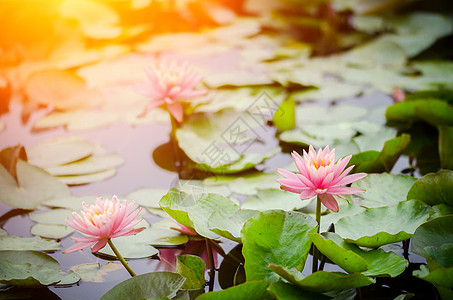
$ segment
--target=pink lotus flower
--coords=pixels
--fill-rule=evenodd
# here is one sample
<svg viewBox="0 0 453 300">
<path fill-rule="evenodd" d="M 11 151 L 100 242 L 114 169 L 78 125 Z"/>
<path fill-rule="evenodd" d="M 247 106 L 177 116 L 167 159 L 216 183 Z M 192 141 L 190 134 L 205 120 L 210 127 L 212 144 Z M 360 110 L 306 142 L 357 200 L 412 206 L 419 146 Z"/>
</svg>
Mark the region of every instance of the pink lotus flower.
<svg viewBox="0 0 453 300">
<path fill-rule="evenodd" d="M 135 219 L 141 209 L 137 209 L 131 213 L 134 204 L 133 200 L 129 205 L 126 200 L 120 202 L 116 196 L 113 196 L 112 200 L 105 200 L 101 197 L 96 199 L 96 204 L 89 207 L 84 202 L 82 205 L 83 209 L 80 215 L 74 212 L 72 214 L 73 218 L 68 218 L 66 221 L 67 224 L 82 233 L 89 235 L 91 237 L 71 237 L 77 243 L 67 249 L 62 253 L 71 253 L 89 247 L 94 244 L 92 252 L 96 252 L 103 248 L 111 238 L 123 236 L 135 235 L 145 229 L 145 227 L 136 229 L 131 228 L 143 219 Z"/>
<path fill-rule="evenodd" d="M 180 123 L 183 119 L 183 108 L 181 101 L 202 95 L 207 91 L 203 90 L 196 90 L 195 87 L 202 80 L 202 76 L 199 75 L 191 69 L 187 62 L 180 64 L 174 61 L 169 61 L 164 59 L 156 62 L 146 69 L 150 84 L 141 87 L 141 93 L 151 98 L 146 107 L 142 115 L 146 115 L 150 110 L 161 105 L 166 104 L 167 109 L 172 116 Z"/>
<path fill-rule="evenodd" d="M 351 175 L 347 175 L 354 166 L 351 166 L 344 170 L 353 155 L 350 155 L 341 159 L 335 164 L 335 149 L 330 151 L 327 145 L 323 150 L 319 149 L 318 154 L 310 144 L 308 155 L 304 149 L 303 157 L 293 150 L 292 155 L 293 159 L 300 174 L 298 174 L 282 169 L 277 169 L 278 172 L 286 178 L 276 180 L 281 184 L 281 189 L 300 194 L 302 200 L 311 198 L 317 195 L 324 206 L 331 210 L 336 212 L 339 210 L 338 203 L 332 195 L 336 195 L 345 198 L 341 195 L 364 192 L 364 190 L 350 187 L 341 187 L 363 178 L 368 174 L 363 173 L 359 173 Z"/>
</svg>

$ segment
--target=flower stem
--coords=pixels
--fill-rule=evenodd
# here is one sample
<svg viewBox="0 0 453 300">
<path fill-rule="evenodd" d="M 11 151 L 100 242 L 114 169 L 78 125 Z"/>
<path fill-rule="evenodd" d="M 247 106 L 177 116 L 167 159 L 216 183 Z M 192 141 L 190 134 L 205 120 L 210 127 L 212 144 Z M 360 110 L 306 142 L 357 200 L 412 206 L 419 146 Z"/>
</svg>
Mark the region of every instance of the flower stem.
<svg viewBox="0 0 453 300">
<path fill-rule="evenodd" d="M 319 235 L 320 229 L 321 209 L 321 202 L 319 196 L 317 196 L 316 215 L 316 220 L 318 228 L 317 227 L 317 232 Z M 313 243 L 313 256 L 312 269 L 312 273 L 316 272 L 318 269 L 318 251 L 315 245 Z"/>
<path fill-rule="evenodd" d="M 173 150 L 174 158 L 174 162 L 175 168 L 178 174 L 178 178 L 181 178 L 181 174 L 182 162 L 178 145 L 176 137 L 176 130 L 179 126 L 176 120 L 170 112 L 169 114 L 171 121 L 171 130 L 170 137 Z"/>
<path fill-rule="evenodd" d="M 108 243 L 112 250 L 115 254 L 116 256 L 126 269 L 132 277 L 136 276 L 135 272 L 134 272 L 121 255 L 117 249 L 113 244 L 110 238 L 108 241 Z"/>
<path fill-rule="evenodd" d="M 209 285 L 209 291 L 213 291 L 214 286 L 215 274 L 215 267 L 213 255 L 212 246 L 210 240 L 207 238 L 205 238 L 206 245 L 207 259 L 207 266 L 209 270 L 209 278 L 210 276 Z"/>
</svg>

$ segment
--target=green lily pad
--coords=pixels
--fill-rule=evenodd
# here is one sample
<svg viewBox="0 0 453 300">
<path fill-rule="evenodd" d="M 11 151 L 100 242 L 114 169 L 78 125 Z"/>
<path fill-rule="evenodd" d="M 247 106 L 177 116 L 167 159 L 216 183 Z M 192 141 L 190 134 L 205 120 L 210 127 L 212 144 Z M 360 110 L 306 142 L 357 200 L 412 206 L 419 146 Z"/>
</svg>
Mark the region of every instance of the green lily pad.
<svg viewBox="0 0 453 300">
<path fill-rule="evenodd" d="M 329 213 L 324 215 L 322 215 L 321 222 L 320 231 L 323 232 L 327 231 L 331 224 L 335 225 L 338 221 L 339 220 L 344 217 L 359 214 L 366 210 L 364 207 L 352 204 L 348 204 L 350 205 L 340 205 L 339 208 L 339 212 L 335 212 L 329 211 Z"/>
<path fill-rule="evenodd" d="M 196 299 L 203 300 L 209 299 L 222 300 L 236 299 L 239 300 L 254 300 L 263 299 L 267 294 L 267 288 L 269 285 L 269 281 L 260 280 L 262 281 L 248 281 L 242 284 L 228 288 L 224 290 L 207 293 L 201 295 Z"/>
<path fill-rule="evenodd" d="M 440 172 L 427 174 L 416 181 L 408 192 L 407 197 L 408 200 L 413 199 L 419 200 L 431 206 L 439 204 L 443 204 L 453 206 L 453 171 L 449 170 L 441 170 Z"/>
<path fill-rule="evenodd" d="M 55 176 L 71 175 L 90 174 L 99 172 L 104 171 L 118 167 L 124 163 L 124 159 L 117 154 L 105 154 L 101 155 L 93 155 L 76 161 L 61 165 L 50 167 L 45 168 L 46 171 Z"/>
<path fill-rule="evenodd" d="M 109 281 L 109 273 L 114 272 L 118 270 L 124 269 L 124 266 L 118 263 L 112 263 L 108 263 L 103 265 L 101 267 L 99 263 L 94 263 L 82 264 L 73 266 L 68 270 L 75 273 L 80 277 L 82 281 L 87 282 L 94 282 L 98 283 L 105 282 Z"/>
<path fill-rule="evenodd" d="M 411 248 L 413 252 L 419 255 L 423 256 L 425 248 L 430 246 L 439 247 L 445 244 L 449 243 L 453 243 L 453 215 L 448 215 L 432 219 L 423 224 L 420 225 L 415 232 L 411 240 Z"/>
<path fill-rule="evenodd" d="M 144 230 L 141 234 L 142 234 L 141 238 L 146 241 L 150 244 L 156 246 L 172 246 L 179 245 L 187 243 L 189 239 L 187 235 L 182 234 L 178 231 L 172 228 L 177 228 L 180 226 L 174 220 L 167 217 L 160 221 L 152 224 L 150 228 Z"/>
<path fill-rule="evenodd" d="M 196 166 L 198 169 L 219 174 L 225 174 L 236 173 L 250 169 L 263 162 L 267 159 L 272 157 L 281 152 L 281 147 L 276 147 L 267 151 L 254 153 L 250 152 L 244 153 L 234 162 L 230 161 L 227 164 L 213 167 L 208 164 L 204 163 L 199 164 Z"/>
<path fill-rule="evenodd" d="M 165 297 L 172 298 L 182 286 L 184 284 L 185 278 L 178 274 L 167 272 L 154 272 L 140 275 L 133 277 L 118 284 L 102 296 L 100 300 L 132 299 L 153 298 L 163 298 Z"/>
<path fill-rule="evenodd" d="M 241 209 L 232 215 L 228 214 L 225 215 L 222 211 L 217 211 L 213 213 L 208 221 L 208 227 L 214 232 L 224 237 L 237 242 L 240 243 L 242 242 L 241 237 L 241 230 L 245 222 L 247 221 L 259 212 L 258 210 Z"/>
<path fill-rule="evenodd" d="M 33 166 L 19 159 L 16 166 L 17 184 L 15 180 L 1 164 L 0 167 L 0 189 L 2 192 L 0 196 L 0 201 L 1 201 L 11 206 L 24 209 L 37 209 L 42 202 L 57 198 L 68 197 L 70 194 L 68 187 L 57 179 L 38 167 Z"/>
<path fill-rule="evenodd" d="M 70 136 L 66 137 L 62 137 L 52 140 L 42 142 L 26 149 L 29 163 L 43 168 L 61 165 L 80 160 L 93 154 L 95 148 L 95 144 L 79 136 Z"/>
<path fill-rule="evenodd" d="M 29 213 L 29 216 L 32 221 L 39 223 L 46 224 L 60 225 L 64 225 L 66 224 L 65 220 L 70 217 L 72 217 L 72 215 L 73 211 L 66 209 L 52 209 L 54 210 L 50 210 L 42 212 L 33 212 Z"/>
<path fill-rule="evenodd" d="M 230 229 L 227 220 L 240 211 L 240 207 L 227 198 L 217 194 L 201 194 L 195 199 L 193 195 L 189 195 L 180 192 L 173 188 L 161 199 L 160 204 L 163 210 L 167 212 L 171 216 L 179 223 L 190 228 L 194 228 L 197 233 L 205 237 L 213 239 L 219 236 L 209 229 L 219 227 L 218 229 L 236 232 L 237 222 L 233 222 Z M 235 221 L 241 222 L 246 213 L 237 214 Z M 220 219 L 214 219 L 214 215 Z M 233 236 L 238 234 L 233 234 Z"/>
<path fill-rule="evenodd" d="M 360 246 L 369 247 L 378 247 L 387 244 L 402 241 L 410 238 L 418 227 L 428 219 L 430 207 L 419 201 L 412 200 L 401 202 L 396 205 L 388 207 L 371 208 L 360 214 L 355 215 L 342 218 L 335 225 L 336 232 L 349 243 L 353 243 Z"/>
<path fill-rule="evenodd" d="M 75 231 L 72 227 L 65 225 L 43 224 L 39 223 L 34 225 L 33 225 L 30 230 L 30 231 L 33 235 L 51 239 L 61 239 L 67 236 L 73 232 Z"/>
<path fill-rule="evenodd" d="M 347 83 L 341 82 L 331 82 L 327 83 L 324 83 L 316 89 L 311 89 L 300 91 L 295 92 L 290 95 L 296 100 L 299 101 L 317 100 L 315 101 L 324 100 L 329 100 L 329 101 L 351 97 L 356 96 L 362 92 L 363 88 L 357 85 L 352 85 Z M 308 117 L 313 118 L 313 115 Z"/>
<path fill-rule="evenodd" d="M 296 116 L 297 124 L 300 126 L 307 124 L 315 124 L 338 123 L 338 116 L 342 116 L 342 122 L 349 121 L 357 120 L 363 118 L 368 113 L 367 109 L 358 106 L 344 105 L 338 105 L 326 107 L 324 106 L 316 106 L 301 106 L 297 108 L 296 112 Z"/>
<path fill-rule="evenodd" d="M 295 127 L 295 104 L 294 99 L 290 97 L 290 98 L 286 99 L 280 106 L 276 113 L 274 113 L 273 122 L 274 126 L 280 131 L 284 131 L 289 130 Z"/>
<path fill-rule="evenodd" d="M 277 281 L 270 284 L 267 290 L 278 300 L 323 300 L 332 299 L 332 298 L 319 293 L 315 293 L 310 291 L 305 290 L 295 285 L 281 281 Z"/>
<path fill-rule="evenodd" d="M 305 277 L 301 272 L 294 269 L 289 269 L 278 265 L 270 264 L 269 266 L 274 272 L 290 282 L 306 290 L 314 292 L 319 292 L 321 293 L 336 290 L 341 290 L 361 287 L 375 283 L 375 280 L 360 273 L 347 274 L 336 272 L 319 271 Z"/>
<path fill-rule="evenodd" d="M 410 176 L 406 176 L 384 173 L 382 174 L 369 174 L 361 180 L 355 182 L 350 186 L 365 190 L 365 193 L 353 194 L 351 197 L 354 202 L 366 207 L 371 208 L 396 205 L 399 202 L 406 200 L 406 196 L 409 190 L 416 180 L 416 179 Z"/>
<path fill-rule="evenodd" d="M 247 280 L 263 280 L 276 281 L 280 278 L 267 267 L 271 263 L 283 265 L 289 268 L 297 267 L 304 264 L 307 255 L 311 245 L 308 235 L 309 232 L 316 230 L 316 222 L 310 217 L 304 214 L 297 212 L 287 212 L 278 210 L 262 212 L 252 218 L 245 223 L 242 229 L 241 233 L 243 244 L 243 253 L 245 260 L 245 269 Z"/>
<path fill-rule="evenodd" d="M 245 113 L 240 113 L 230 110 L 224 110 L 219 113 L 207 117 L 203 115 L 192 115 L 181 127 L 176 130 L 176 136 L 179 146 L 191 160 L 199 164 L 204 164 L 204 167 L 213 169 L 235 163 L 241 159 L 242 155 L 247 148 L 259 138 L 254 129 L 260 125 L 265 125 L 256 121 L 251 114 Z M 241 165 L 246 165 L 246 161 L 237 163 Z M 257 159 L 255 154 L 251 159 Z M 239 168 L 238 165 L 233 168 Z"/>
<path fill-rule="evenodd" d="M 401 136 L 391 139 L 385 142 L 384 146 L 380 152 L 374 151 L 367 151 L 359 153 L 360 154 L 353 155 L 348 165 L 355 165 L 354 172 L 379 173 L 386 172 L 390 172 L 396 162 L 400 156 L 404 151 L 410 142 L 410 135 L 402 134 Z"/>
<path fill-rule="evenodd" d="M 42 237 L 47 238 L 60 239 L 68 235 L 74 231 L 74 229 L 68 226 L 65 221 L 67 218 L 72 217 L 72 211 L 67 209 L 55 209 L 42 212 L 33 212 L 29 214 L 31 220 L 38 223 L 33 225 L 31 229 L 31 233 Z"/>
<path fill-rule="evenodd" d="M 168 189 L 164 189 L 148 188 L 143 187 L 143 188 L 138 189 L 130 193 L 126 196 L 126 199 L 135 201 L 138 205 L 145 207 L 156 208 L 160 209 L 159 202 L 162 197 L 168 192 Z"/>
<path fill-rule="evenodd" d="M 428 264 L 428 269 L 433 270 L 441 267 L 448 268 L 453 268 L 453 243 L 448 243 L 442 245 L 438 247 L 429 246 L 424 248 L 424 254 Z"/>
<path fill-rule="evenodd" d="M 89 174 L 79 175 L 70 175 L 58 176 L 57 178 L 67 185 L 80 185 L 101 181 L 107 179 L 115 175 L 116 173 L 116 169 L 110 169 L 106 170 Z"/>
<path fill-rule="evenodd" d="M 449 289 L 453 289 L 453 268 L 439 268 L 434 270 L 430 272 L 427 266 L 421 265 L 419 270 L 413 271 L 413 275 L 429 282 L 433 284 L 437 287 L 441 287 Z"/>
<path fill-rule="evenodd" d="M 176 272 L 182 276 L 186 278 L 186 279 L 182 287 L 184 289 L 201 289 L 205 284 L 204 271 L 206 266 L 204 261 L 200 257 L 192 255 L 178 255 L 176 263 Z"/>
<path fill-rule="evenodd" d="M 261 189 L 274 188 L 278 189 L 280 186 L 276 180 L 282 176 L 277 173 L 264 173 L 260 172 L 239 177 L 235 176 L 222 176 L 211 177 L 204 180 L 203 183 L 208 186 L 214 184 L 223 185 L 227 185 L 228 187 L 233 193 L 247 195 L 253 195 L 257 193 Z"/>
<path fill-rule="evenodd" d="M 255 195 L 250 196 L 243 201 L 242 208 L 245 209 L 251 209 L 260 211 L 276 209 L 286 210 L 289 211 L 302 208 L 309 205 L 311 201 L 301 200 L 299 194 L 292 193 L 278 189 L 262 189 Z"/>
<path fill-rule="evenodd" d="M 47 251 L 51 251 L 60 250 L 61 246 L 59 242 L 45 239 L 40 237 L 24 237 L 18 236 L 0 235 L 0 250 L 26 250 Z"/>
<path fill-rule="evenodd" d="M 62 284 L 72 284 L 77 282 L 81 279 L 77 274 L 70 272 L 68 273 L 61 271 L 59 263 L 49 255 L 38 251 L 0 251 L 0 282 L 10 285 L 14 285 L 24 287 L 38 287 L 43 285 Z"/>
<path fill-rule="evenodd" d="M 335 234 L 331 234 L 327 233 L 323 236 L 314 232 L 309 234 L 310 239 L 315 245 L 318 250 L 336 264 L 349 273 L 362 272 L 368 269 L 368 263 L 361 256 L 357 254 L 353 251 L 354 247 L 359 248 L 353 244 L 346 244 L 342 238 Z"/>
<path fill-rule="evenodd" d="M 436 218 L 441 216 L 452 215 L 453 215 L 453 206 L 449 206 L 444 204 L 437 204 L 439 205 L 434 205 L 432 208 L 434 212 L 435 213 L 431 215 L 430 219 Z"/>
<path fill-rule="evenodd" d="M 381 249 L 367 251 L 363 250 L 354 244 L 348 244 L 337 234 L 328 232 L 322 235 L 318 234 L 309 234 L 310 238 L 320 252 L 327 256 L 332 261 L 349 273 L 360 272 L 365 275 L 374 277 L 381 276 L 387 276 L 394 277 L 402 273 L 408 265 L 408 261 L 392 252 L 386 252 Z"/>
</svg>

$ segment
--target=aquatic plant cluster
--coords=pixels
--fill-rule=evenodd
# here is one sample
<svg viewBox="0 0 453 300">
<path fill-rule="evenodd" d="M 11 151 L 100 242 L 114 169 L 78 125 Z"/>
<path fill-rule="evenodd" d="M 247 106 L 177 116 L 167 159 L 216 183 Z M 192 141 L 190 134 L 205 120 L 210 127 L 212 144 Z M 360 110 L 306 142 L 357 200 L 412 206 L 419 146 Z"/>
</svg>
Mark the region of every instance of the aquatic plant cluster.
<svg viewBox="0 0 453 300">
<path fill-rule="evenodd" d="M 8 98 L 6 110 L 0 116 L 13 115 L 14 96 L 25 94 L 18 115 L 35 130 L 64 126 L 65 135 L 30 145 L 9 145 L 0 151 L 0 208 L 13 209 L 0 217 L 0 298 L 12 299 L 55 296 L 52 288 L 83 289 L 86 282 L 115 282 L 99 294 L 101 299 L 406 299 L 453 299 L 453 91 L 451 54 L 443 52 L 453 36 L 453 24 L 444 11 L 438 12 L 425 1 L 389 1 L 385 6 L 369 1 L 264 1 L 260 9 L 254 1 L 226 4 L 221 1 L 197 2 L 132 1 L 126 9 L 91 0 L 60 0 L 56 32 L 76 32 L 74 39 L 60 45 L 82 52 L 67 57 L 60 52 L 14 52 L 8 43 L 0 43 L 0 53 L 5 48 L 7 69 L 0 70 L 0 97 Z M 129 161 L 100 143 L 70 132 L 113 125 L 121 120 L 135 127 L 129 132 L 147 124 L 168 131 L 169 142 L 152 149 L 155 165 L 178 178 L 164 188 L 153 185 L 160 178 L 145 178 L 147 184 L 124 195 L 114 190 L 125 187 L 111 183 L 111 195 L 74 196 L 77 188 L 118 178 Z M 29 237 L 11 234 L 7 223 L 19 215 L 33 221 Z M 0 136 L 12 139 L 8 119 L 0 118 Z M 154 11 L 159 11 L 166 18 L 137 24 Z M 127 137 L 115 135 L 115 144 L 128 143 Z M 362 104 L 374 96 L 380 103 Z M 95 23 L 86 12 L 101 16 Z M 74 265 L 70 259 L 76 257 L 85 263 Z M 134 19 L 120 11 L 134 12 Z M 175 20 L 181 21 L 182 27 L 173 27 Z"/>
</svg>

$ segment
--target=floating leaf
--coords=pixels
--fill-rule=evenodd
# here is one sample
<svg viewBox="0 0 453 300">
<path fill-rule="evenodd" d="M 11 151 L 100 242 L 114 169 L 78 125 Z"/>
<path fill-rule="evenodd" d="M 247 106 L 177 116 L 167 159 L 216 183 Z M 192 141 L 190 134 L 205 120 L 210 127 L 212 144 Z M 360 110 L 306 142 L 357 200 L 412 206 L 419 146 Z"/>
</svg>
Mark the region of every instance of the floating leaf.
<svg viewBox="0 0 453 300">
<path fill-rule="evenodd" d="M 217 291 L 203 294 L 196 299 L 204 300 L 208 299 L 223 300 L 233 299 L 242 300 L 255 300 L 262 299 L 266 296 L 267 292 L 267 288 L 270 282 L 262 280 L 263 281 L 248 281 L 242 284 L 228 288 L 224 290 Z"/>
<path fill-rule="evenodd" d="M 72 284 L 77 282 L 81 279 L 78 275 L 72 272 L 67 273 L 60 270 L 60 266 L 58 262 L 47 254 L 37 251 L 0 251 L 0 282 L 10 285 L 14 285 L 24 287 L 38 287 L 43 285 L 62 284 Z"/>
<path fill-rule="evenodd" d="M 299 92 L 295 92 L 291 95 L 296 100 L 301 101 L 314 100 L 318 101 L 322 100 L 326 100 L 330 101 L 340 99 L 356 96 L 364 89 L 357 85 L 352 85 L 347 83 L 341 82 L 332 82 L 323 84 L 318 87 L 318 89 L 312 89 L 304 90 Z M 302 121 L 304 116 L 299 116 L 298 120 Z M 316 116 L 309 116 L 310 120 L 313 118 L 316 118 Z M 324 108 L 318 107 L 319 111 Z M 303 115 L 306 116 L 305 112 Z M 303 124 L 302 122 L 298 124 Z"/>
<path fill-rule="evenodd" d="M 360 273 L 347 274 L 335 272 L 318 271 L 308 276 L 305 276 L 300 272 L 295 269 L 290 269 L 270 263 L 269 268 L 288 281 L 306 290 L 314 292 L 326 292 L 336 290 L 341 290 L 366 286 L 375 283 L 375 280 Z"/>
<path fill-rule="evenodd" d="M 218 228 L 233 233 L 234 236 L 238 226 L 250 215 L 246 213 L 241 213 L 235 216 L 240 210 L 239 206 L 227 198 L 217 194 L 210 194 L 190 195 L 172 189 L 161 199 L 160 204 L 163 209 L 178 222 L 183 225 L 194 229 L 199 234 L 205 237 L 213 239 L 219 237 L 209 229 Z M 235 218 L 231 225 L 228 222 L 229 218 Z M 218 219 L 212 216 L 216 216 Z"/>
<path fill-rule="evenodd" d="M 358 188 L 365 190 L 365 193 L 355 194 L 351 196 L 352 200 L 357 202 L 359 205 L 371 208 L 396 205 L 399 202 L 406 200 L 406 196 L 409 190 L 416 180 L 416 179 L 410 176 L 406 176 L 385 173 L 381 174 L 369 174 L 363 179 L 352 184 L 351 187 Z"/>
<path fill-rule="evenodd" d="M 409 200 L 414 199 L 419 200 L 431 206 L 439 204 L 444 204 L 448 205 L 453 206 L 453 171 L 449 170 L 442 170 L 436 173 L 431 173 L 424 176 L 418 179 L 413 185 L 410 189 L 407 194 L 407 199 Z"/>
<path fill-rule="evenodd" d="M 432 283 L 437 287 L 441 287 L 449 289 L 453 289 L 453 268 L 439 268 L 434 270 L 430 272 L 427 266 L 421 265 L 419 270 L 414 271 L 413 274 L 415 276 Z"/>
<path fill-rule="evenodd" d="M 89 174 L 96 173 L 107 170 L 116 168 L 124 163 L 124 159 L 117 154 L 107 154 L 103 155 L 94 155 L 77 161 L 62 165 L 51 167 L 46 168 L 46 171 L 53 175 L 72 175 Z"/>
<path fill-rule="evenodd" d="M 68 187 L 57 179 L 51 176 L 43 170 L 37 167 L 31 165 L 19 159 L 17 162 L 16 169 L 18 184 L 2 165 L 0 165 L 0 190 L 2 190 L 0 197 L 1 201 L 11 206 L 24 209 L 36 209 L 43 202 L 51 199 L 70 196 Z"/>
<path fill-rule="evenodd" d="M 77 161 L 92 155 L 95 150 L 95 144 L 82 137 L 76 136 L 68 136 L 54 139 L 39 143 L 33 146 L 26 148 L 28 158 L 28 162 L 35 165 L 43 168 L 61 165 Z"/>
<path fill-rule="evenodd" d="M 177 255 L 176 268 L 176 272 L 182 276 L 186 278 L 186 279 L 182 287 L 184 289 L 200 289 L 204 287 L 205 283 L 204 274 L 205 266 L 205 262 L 200 257 L 192 255 Z"/>
<path fill-rule="evenodd" d="M 73 211 L 66 209 L 52 209 L 54 210 L 50 210 L 42 212 L 33 212 L 29 214 L 30 219 L 35 222 L 45 224 L 62 225 L 66 225 L 66 224 L 65 220 L 70 217 L 71 217 Z M 82 209 L 81 205 L 79 208 Z"/>
<path fill-rule="evenodd" d="M 61 239 L 67 236 L 72 233 L 74 229 L 68 226 L 64 225 L 39 224 L 38 224 L 36 224 L 32 226 L 30 230 L 31 234 L 45 238 L 54 239 Z"/>
<path fill-rule="evenodd" d="M 290 98 L 286 99 L 280 106 L 276 113 L 274 114 L 273 121 L 274 124 L 279 131 L 284 131 L 292 129 L 295 127 L 295 104 L 294 99 L 290 97 Z"/>
<path fill-rule="evenodd" d="M 242 208 L 245 209 L 249 209 L 261 211 L 267 210 L 278 209 L 289 211 L 302 208 L 310 204 L 310 201 L 306 200 L 302 201 L 300 198 L 299 194 L 290 193 L 286 191 L 279 189 L 262 189 L 264 190 L 259 190 L 257 194 L 250 196 L 243 201 Z"/>
<path fill-rule="evenodd" d="M 413 237 L 411 240 L 411 248 L 413 252 L 419 255 L 424 255 L 423 250 L 427 247 L 431 246 L 438 247 L 448 243 L 453 243 L 453 215 L 446 215 L 448 216 L 443 216 L 430 220 L 425 223 L 420 225 L 415 232 Z"/>
<path fill-rule="evenodd" d="M 116 173 L 116 169 L 109 169 L 107 170 L 98 172 L 84 175 L 74 175 L 58 176 L 57 178 L 63 182 L 64 183 L 70 185 L 79 185 L 91 183 L 104 180 L 109 178 L 115 175 Z"/>
<path fill-rule="evenodd" d="M 176 293 L 182 286 L 184 284 L 185 278 L 178 274 L 167 272 L 154 272 L 135 276 L 118 284 L 106 293 L 99 299 L 104 300 L 137 299 L 148 298 L 162 298 L 166 297 L 170 298 L 176 295 Z"/>
<path fill-rule="evenodd" d="M 69 270 L 75 273 L 80 277 L 82 281 L 87 282 L 95 282 L 97 283 L 110 281 L 108 279 L 109 273 L 125 268 L 121 264 L 117 263 L 108 263 L 101 266 L 99 263 L 87 263 L 89 264 L 84 264 L 72 266 Z"/>
<path fill-rule="evenodd" d="M 315 230 L 316 222 L 310 217 L 304 214 L 297 212 L 288 212 L 276 210 L 262 212 L 257 215 L 246 222 L 243 227 L 241 232 L 243 244 L 243 253 L 245 260 L 245 269 L 247 280 L 262 280 L 277 281 L 279 277 L 267 267 L 271 263 L 283 265 L 289 268 L 296 267 L 303 265 L 311 245 L 308 233 Z"/>
<path fill-rule="evenodd" d="M 354 172 L 378 173 L 385 172 L 390 172 L 396 162 L 400 156 L 408 146 L 410 142 L 410 135 L 406 134 L 402 134 L 401 136 L 392 139 L 385 142 L 384 146 L 380 152 L 374 151 L 368 151 L 362 152 L 353 156 L 350 161 L 348 165 L 355 165 Z"/>
<path fill-rule="evenodd" d="M 322 235 L 316 234 L 309 234 L 310 238 L 320 252 L 327 256 L 332 261 L 349 273 L 360 272 L 367 276 L 386 276 L 395 277 L 403 272 L 408 265 L 408 261 L 392 252 L 386 252 L 381 249 L 367 251 L 363 250 L 356 245 L 346 243 L 341 237 L 334 233 L 326 233 Z"/>
<path fill-rule="evenodd" d="M 60 250 L 61 248 L 60 243 L 55 241 L 44 239 L 40 237 L 24 237 L 18 236 L 0 235 L 0 250 L 28 250 L 47 251 Z"/>
<path fill-rule="evenodd" d="M 208 222 L 208 225 L 211 230 L 219 235 L 234 241 L 241 243 L 241 230 L 245 222 L 251 218 L 259 212 L 256 210 L 242 209 L 231 215 L 228 213 L 226 214 L 221 211 L 217 211 L 212 214 Z"/>
<path fill-rule="evenodd" d="M 149 228 L 143 231 L 142 232 L 141 238 L 146 241 L 150 244 L 156 246 L 170 246 L 179 245 L 187 243 L 189 239 L 187 235 L 183 234 L 173 228 L 178 228 L 179 224 L 174 221 L 173 219 L 169 219 L 167 215 L 167 218 L 155 223 Z"/>
<path fill-rule="evenodd" d="M 344 217 L 359 214 L 366 210 L 364 207 L 352 204 L 348 204 L 350 205 L 340 205 L 339 208 L 339 212 L 334 212 L 328 211 L 329 213 L 322 216 L 321 221 L 320 231 L 323 232 L 327 231 L 331 224 L 335 225 L 338 221 L 339 220 Z"/>
<path fill-rule="evenodd" d="M 138 205 L 145 207 L 156 208 L 160 209 L 159 202 L 162 197 L 168 192 L 168 189 L 145 188 L 140 188 L 130 193 L 125 197 L 128 198 L 126 199 L 135 201 Z"/>
<path fill-rule="evenodd" d="M 268 290 L 277 300 L 299 300 L 297 299 L 306 300 L 326 300 L 332 298 L 319 293 L 310 292 L 299 287 L 286 282 L 278 281 L 279 282 L 274 282 L 269 285 Z"/>
<path fill-rule="evenodd" d="M 367 270 L 369 264 L 361 256 L 356 253 L 351 249 L 358 246 L 351 244 L 346 244 L 340 236 L 336 235 L 327 233 L 324 237 L 318 234 L 314 234 L 309 234 L 310 239 L 315 245 L 318 250 L 336 264 L 342 268 L 349 273 L 360 272 Z"/>
<path fill-rule="evenodd" d="M 383 245 L 405 240 L 410 238 L 418 227 L 427 220 L 431 208 L 420 201 L 412 200 L 410 201 L 401 202 L 396 205 L 388 207 L 371 208 L 362 213 L 355 215 L 342 218 L 335 225 L 336 232 L 349 243 L 353 243 L 365 247 L 378 247 Z"/>
</svg>

